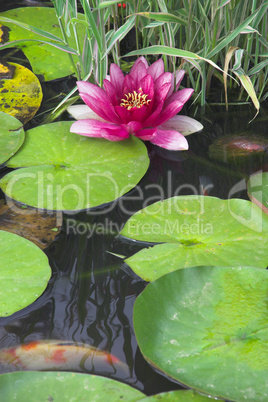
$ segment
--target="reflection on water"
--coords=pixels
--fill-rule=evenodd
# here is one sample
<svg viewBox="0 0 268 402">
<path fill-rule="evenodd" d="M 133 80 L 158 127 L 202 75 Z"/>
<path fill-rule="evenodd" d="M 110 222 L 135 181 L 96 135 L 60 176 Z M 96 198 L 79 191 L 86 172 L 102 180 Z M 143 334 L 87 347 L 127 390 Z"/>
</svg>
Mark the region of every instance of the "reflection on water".
<svg viewBox="0 0 268 402">
<path fill-rule="evenodd" d="M 144 360 L 138 348 L 134 333 L 132 319 L 133 305 L 137 296 L 145 287 L 146 283 L 134 274 L 120 256 L 130 256 L 146 245 L 119 238 L 116 235 L 130 216 L 139 209 L 158 200 L 175 195 L 198 194 L 217 196 L 221 198 L 235 197 L 247 199 L 245 184 L 245 177 L 259 169 L 267 169 L 267 152 L 256 165 L 256 159 L 240 166 L 210 159 L 208 153 L 209 146 L 220 137 L 237 132 L 236 124 L 241 126 L 240 135 L 244 128 L 239 114 L 225 115 L 204 123 L 205 129 L 201 134 L 195 134 L 189 137 L 190 148 L 188 152 L 165 152 L 149 144 L 148 149 L 151 160 L 150 168 L 138 187 L 112 205 L 72 215 L 64 215 L 64 230 L 46 251 L 49 258 L 53 274 L 45 292 L 35 303 L 10 317 L 0 319 L 0 332 L 1 348 L 8 348 L 33 341 L 48 340 L 70 341 L 86 344 L 111 354 L 122 362 L 122 367 L 110 366 L 89 367 L 84 370 L 120 380 L 150 394 L 180 387 L 157 373 Z M 251 124 L 251 130 L 255 130 L 265 139 L 267 117 L 264 113 L 266 119 L 262 117 Z M 1 372 L 14 371 L 14 367 L 2 365 Z"/>
<path fill-rule="evenodd" d="M 133 305 L 137 296 L 147 284 L 134 274 L 118 255 L 129 256 L 146 245 L 120 239 L 116 235 L 130 216 L 139 209 L 158 200 L 176 195 L 199 194 L 217 196 L 221 198 L 235 197 L 248 199 L 245 185 L 239 185 L 249 174 L 261 169 L 267 169 L 267 152 L 256 164 L 256 159 L 240 166 L 210 159 L 208 153 L 209 146 L 220 137 L 236 133 L 241 134 L 247 128 L 247 122 L 243 120 L 239 114 L 224 114 L 213 118 L 208 115 L 203 123 L 206 129 L 200 134 L 195 134 L 189 137 L 189 152 L 166 152 L 149 144 L 148 149 L 151 161 L 150 168 L 138 187 L 112 205 L 101 208 L 72 215 L 64 215 L 64 230 L 46 251 L 49 258 L 53 273 L 52 277 L 45 292 L 35 303 L 10 317 L 0 319 L 0 331 L 1 349 L 39 340 L 65 340 L 87 344 L 112 354 L 123 363 L 128 370 L 100 369 L 101 373 L 95 368 L 93 372 L 117 379 L 132 385 L 150 394 L 170 389 L 177 389 L 177 385 L 156 373 L 144 360 L 138 348 L 133 329 L 132 317 Z M 252 139 L 255 131 L 265 139 L 267 116 L 264 111 L 256 121 L 251 123 Z M 2 373 L 13 369 L 2 365 Z"/>
</svg>

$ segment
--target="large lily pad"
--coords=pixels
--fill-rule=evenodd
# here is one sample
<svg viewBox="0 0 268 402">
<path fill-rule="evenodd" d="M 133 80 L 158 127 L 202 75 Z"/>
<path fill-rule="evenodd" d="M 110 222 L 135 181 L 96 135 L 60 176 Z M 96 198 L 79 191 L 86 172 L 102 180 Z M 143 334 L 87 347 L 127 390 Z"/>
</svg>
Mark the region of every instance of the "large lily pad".
<svg viewBox="0 0 268 402">
<path fill-rule="evenodd" d="M 8 316 L 27 306 L 37 299 L 42 294 L 46 287 L 51 275 L 51 270 L 46 255 L 36 245 L 21 237 L 5 231 L 0 231 L 0 280 L 1 284 L 0 291 L 0 316 Z"/>
<path fill-rule="evenodd" d="M 39 74 L 43 75 L 45 80 L 51 80 L 67 76 L 75 72 L 69 57 L 68 53 L 51 45 L 42 43 L 26 41 L 16 46 L 21 47 L 29 61 L 35 74 Z M 61 31 L 54 8 L 44 7 L 21 7 L 1 13 L 2 17 L 12 19 L 36 27 L 40 30 L 46 31 L 55 36 L 62 39 Z M 27 30 L 13 23 L 7 22 L 2 23 L 9 28 L 9 41 L 22 40 L 41 40 L 51 42 L 53 41 L 30 30 Z M 82 38 L 80 43 L 83 43 L 85 28 L 81 25 L 77 23 L 78 36 Z M 69 47 L 76 49 L 75 35 L 71 35 L 68 39 Z M 83 20 L 85 19 L 81 13 L 77 16 Z M 79 60 L 73 54 L 75 63 Z"/>
<path fill-rule="evenodd" d="M 151 281 L 169 272 L 182 268 L 201 265 L 225 266 L 230 265 L 250 265 L 262 268 L 266 268 L 268 264 L 268 217 L 255 205 L 248 201 L 238 199 L 222 200 L 215 197 L 203 196 L 178 196 L 151 205 L 138 212 L 131 217 L 121 232 L 122 235 L 133 239 L 147 242 L 162 243 L 150 248 L 142 250 L 126 260 L 135 273 L 147 281 Z"/>
<path fill-rule="evenodd" d="M 17 151 L 21 146 L 23 144 L 25 135 L 22 124 L 19 120 L 7 114 L 0 111 L 0 164 L 2 164 L 17 152 Z"/>
<path fill-rule="evenodd" d="M 268 215 L 268 172 L 261 172 L 251 176 L 248 182 L 248 193 L 249 197 L 251 200 L 253 202 L 257 205 Z"/>
<path fill-rule="evenodd" d="M 43 401 L 65 402 L 74 401 L 87 401 L 102 402 L 106 400 L 110 402 L 127 401 L 136 401 L 142 398 L 144 394 L 137 390 L 125 384 L 106 378 L 92 375 L 66 372 L 33 372 L 19 372 L 4 374 L 0 375 L 1 400 L 10 402 L 19 400 L 20 402 Z"/>
<path fill-rule="evenodd" d="M 147 170 L 149 163 L 146 146 L 138 139 L 133 137 L 119 142 L 111 142 L 101 139 L 89 138 L 70 133 L 70 126 L 73 122 L 58 122 L 35 128 L 26 132 L 25 143 L 18 153 L 8 161 L 8 167 L 24 167 L 8 174 L 0 180 L 0 186 L 7 196 L 18 201 L 34 207 L 51 210 L 79 210 L 94 207 L 114 200 L 135 187 Z"/>
<path fill-rule="evenodd" d="M 139 401 L 141 402 L 158 401 L 158 400 L 166 402 L 166 401 L 171 402 L 193 402 L 191 401 L 200 402 L 208 402 L 208 401 L 212 402 L 213 398 L 203 395 L 200 394 L 192 390 L 178 390 L 174 391 L 166 392 L 149 396 L 142 399 Z"/>
<path fill-rule="evenodd" d="M 178 270 L 164 276 L 149 284 L 137 299 L 134 306 L 134 329 L 141 352 L 149 363 L 174 379 L 186 385 L 208 394 L 239 402 L 246 400 L 253 402 L 268 401 L 268 356 L 267 351 L 268 331 L 267 306 L 268 272 L 251 267 L 193 267 L 186 270 Z"/>
<path fill-rule="evenodd" d="M 14 74 L 12 79 L 2 79 L 0 83 L 0 95 L 1 99 L 0 104 L 0 110 L 10 115 L 15 117 L 24 124 L 30 121 L 40 107 L 43 95 L 41 86 L 36 76 L 27 68 L 15 63 L 8 63 L 16 67 L 15 68 Z"/>
</svg>

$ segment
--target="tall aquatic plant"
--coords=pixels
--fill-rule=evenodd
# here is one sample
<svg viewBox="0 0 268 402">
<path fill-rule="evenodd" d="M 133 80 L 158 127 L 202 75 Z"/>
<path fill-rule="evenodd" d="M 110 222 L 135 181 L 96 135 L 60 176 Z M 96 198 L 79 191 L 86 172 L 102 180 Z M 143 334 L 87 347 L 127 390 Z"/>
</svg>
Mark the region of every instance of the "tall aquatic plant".
<svg viewBox="0 0 268 402">
<path fill-rule="evenodd" d="M 172 0 L 168 1 L 156 0 L 154 1 L 138 1 L 139 7 L 136 13 L 139 22 L 137 26 L 139 30 L 143 49 L 130 53 L 139 55 L 144 54 L 164 54 L 164 57 L 171 56 L 169 63 L 174 63 L 174 56 L 182 58 L 182 63 L 188 74 L 190 84 L 201 97 L 200 104 L 204 105 L 211 92 L 211 81 L 213 77 L 223 83 L 223 76 L 212 63 L 208 65 L 202 59 L 209 59 L 223 68 L 239 80 L 242 85 L 237 97 L 237 102 L 245 98 L 242 91 L 247 90 L 247 96 L 251 97 L 257 109 L 259 108 L 258 102 L 267 99 L 268 75 L 268 44 L 267 40 L 268 20 L 267 14 L 268 4 L 267 0 L 247 0 L 243 2 L 236 0 Z M 226 88 L 237 88 L 238 84 L 233 80 L 226 80 Z M 187 58 L 186 51 L 196 54 L 202 58 Z M 236 61 L 232 64 L 230 55 L 236 56 Z M 129 6 L 129 12 L 133 12 L 133 7 Z"/>
</svg>

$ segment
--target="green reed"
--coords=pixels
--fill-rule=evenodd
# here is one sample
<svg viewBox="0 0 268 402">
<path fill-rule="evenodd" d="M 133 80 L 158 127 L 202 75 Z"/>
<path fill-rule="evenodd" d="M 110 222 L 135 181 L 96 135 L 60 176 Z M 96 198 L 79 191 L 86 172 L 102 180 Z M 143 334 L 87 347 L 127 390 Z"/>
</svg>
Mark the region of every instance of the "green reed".
<svg viewBox="0 0 268 402">
<path fill-rule="evenodd" d="M 110 63 L 115 62 L 127 70 L 128 66 L 124 61 L 124 57 L 129 56 L 148 55 L 153 60 L 158 57 L 162 57 L 167 71 L 174 71 L 177 67 L 185 68 L 189 86 L 195 88 L 196 100 L 203 106 L 211 100 L 215 79 L 225 88 L 227 104 L 227 92 L 232 90 L 232 103 L 251 99 L 258 111 L 260 102 L 268 98 L 268 0 L 125 0 L 126 9 L 118 6 L 118 1 L 90 0 L 50 0 L 56 12 L 63 38 L 56 38 L 48 32 L 22 24 L 26 29 L 30 29 L 42 36 L 53 45 L 69 53 L 70 61 L 74 68 L 77 80 L 89 80 L 101 85 L 108 72 Z M 127 54 L 120 54 L 120 43 L 131 30 L 135 30 L 136 44 L 133 50 Z M 71 49 L 68 42 L 72 35 L 76 41 L 76 49 Z M 77 29 L 78 25 L 84 27 L 84 37 L 78 36 Z M 75 89 L 65 98 L 63 103 L 74 94 Z M 78 62 L 74 62 L 73 55 L 78 56 Z M 8 44 L 0 47 L 6 48 Z"/>
</svg>

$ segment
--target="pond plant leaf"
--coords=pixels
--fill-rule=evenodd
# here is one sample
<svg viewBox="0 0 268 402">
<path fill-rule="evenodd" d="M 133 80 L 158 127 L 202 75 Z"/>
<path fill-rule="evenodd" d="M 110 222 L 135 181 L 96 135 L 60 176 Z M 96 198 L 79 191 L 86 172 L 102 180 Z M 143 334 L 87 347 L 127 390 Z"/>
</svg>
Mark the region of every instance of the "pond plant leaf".
<svg viewBox="0 0 268 402">
<path fill-rule="evenodd" d="M 11 205 L 5 204 L 4 200 L 0 200 L 0 230 L 4 230 L 19 235 L 31 241 L 42 249 L 47 248 L 55 239 L 55 238 L 60 232 L 62 224 L 62 213 L 51 213 L 49 214 L 41 210 L 38 210 L 34 208 L 24 207 L 14 204 Z"/>
<path fill-rule="evenodd" d="M 0 280 L 1 284 L 0 291 L 0 316 L 8 316 L 20 310 L 33 302 L 44 292 L 51 275 L 51 270 L 49 265 L 47 256 L 34 244 L 28 240 L 9 232 L 0 230 Z"/>
<path fill-rule="evenodd" d="M 158 401 L 158 400 L 166 402 L 166 401 L 171 402 L 190 402 L 194 401 L 199 402 L 204 402 L 208 401 L 212 402 L 213 398 L 206 396 L 192 390 L 178 390 L 174 391 L 164 392 L 163 393 L 152 395 L 139 400 L 141 402 Z"/>
<path fill-rule="evenodd" d="M 1 79 L 0 84 L 0 111 L 4 112 L 15 117 L 24 124 L 33 118 L 40 106 L 43 98 L 42 89 L 39 81 L 35 75 L 30 70 L 25 67 L 15 63 L 8 63 L 12 66 L 15 66 L 14 76 L 10 79 Z"/>
<path fill-rule="evenodd" d="M 200 265 L 223 266 L 230 265 L 234 266 L 247 265 L 262 268 L 266 268 L 268 264 L 268 217 L 255 205 L 249 201 L 237 199 L 222 200 L 216 197 L 204 196 L 178 196 L 166 200 L 157 202 L 139 211 L 130 218 L 121 232 L 122 236 L 145 242 L 160 243 L 152 247 L 143 249 L 125 260 L 137 275 L 147 281 L 152 281 L 169 272 L 179 269 Z"/>
<path fill-rule="evenodd" d="M 33 207 L 50 210 L 80 210 L 95 207 L 113 201 L 136 186 L 147 170 L 149 165 L 149 160 L 146 147 L 142 141 L 134 137 L 118 142 L 111 142 L 104 139 L 89 138 L 70 133 L 71 122 L 57 122 L 34 128 L 26 132 L 26 140 L 19 153 L 8 161 L 8 167 L 23 167 L 9 173 L 0 180 L 0 186 L 7 196 L 17 201 Z"/>
<path fill-rule="evenodd" d="M 6 113 L 0 111 L 0 164 L 5 163 L 8 159 L 14 155 L 24 142 L 25 135 L 22 123 L 17 119 L 15 117 L 11 116 Z"/>
<path fill-rule="evenodd" d="M 51 34 L 63 41 L 61 31 L 54 8 L 48 7 L 21 7 L 1 13 L 0 18 L 0 22 L 2 17 L 15 20 L 22 24 L 26 24 L 39 28 L 35 30 L 29 30 L 11 22 L 3 22 L 9 29 L 9 42 L 23 39 L 23 43 L 11 43 L 10 47 L 18 46 L 22 50 L 28 59 L 32 67 L 34 73 L 42 75 L 46 81 L 64 77 L 74 73 L 75 71 L 67 52 L 48 44 L 35 42 L 32 40 L 48 40 L 56 45 L 60 46 L 65 43 L 50 39 Z M 82 44 L 85 32 L 85 28 L 81 24 L 77 24 L 76 28 Z M 68 39 L 70 47 L 76 49 L 75 35 L 71 35 Z M 46 31 L 49 36 L 45 37 L 35 32 L 43 32 L 39 30 Z M 78 13 L 78 17 L 84 22 L 85 15 Z M 78 63 L 78 57 L 74 56 L 75 63 Z M 31 43 L 26 41 L 31 39 Z"/>
<path fill-rule="evenodd" d="M 0 80 L 5 79 L 12 79 L 14 75 L 15 70 L 15 66 L 10 64 L 10 63 L 5 62 L 1 61 L 0 66 Z"/>
<path fill-rule="evenodd" d="M 248 188 L 248 195 L 252 202 L 253 202 L 257 205 L 262 209 L 264 213 L 268 215 L 268 172 L 260 172 L 255 174 L 250 177 L 247 184 Z"/>
<path fill-rule="evenodd" d="M 19 400 L 20 402 L 39 401 L 53 401 L 57 402 L 82 401 L 87 401 L 102 402 L 106 400 L 110 402 L 127 401 L 137 401 L 143 397 L 143 393 L 126 384 L 107 378 L 99 376 L 70 372 L 42 372 L 31 371 L 27 372 L 21 372 L 9 373 L 0 375 L 1 398 L 5 401 L 10 401 Z"/>
<path fill-rule="evenodd" d="M 134 328 L 140 350 L 148 362 L 162 372 L 181 383 L 212 396 L 239 402 L 243 401 L 260 402 L 268 400 L 268 356 L 267 352 L 268 332 L 267 308 L 268 272 L 251 267 L 206 267 L 202 266 L 176 271 L 166 275 L 149 284 L 136 300 L 134 307 Z"/>
</svg>

